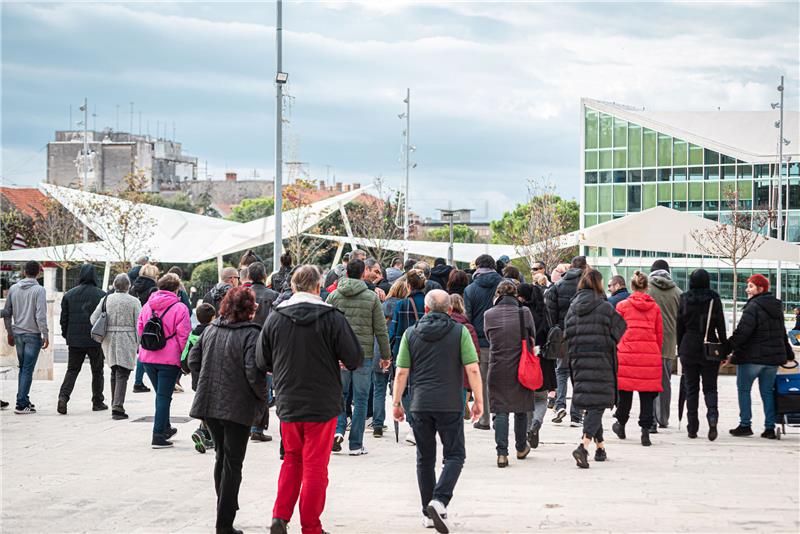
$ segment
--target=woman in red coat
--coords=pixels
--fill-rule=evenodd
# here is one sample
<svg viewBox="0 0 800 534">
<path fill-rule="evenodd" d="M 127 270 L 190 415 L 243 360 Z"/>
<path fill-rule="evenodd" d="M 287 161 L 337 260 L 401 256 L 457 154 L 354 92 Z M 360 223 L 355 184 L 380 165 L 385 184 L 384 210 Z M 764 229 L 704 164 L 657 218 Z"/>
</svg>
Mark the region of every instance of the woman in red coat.
<svg viewBox="0 0 800 534">
<path fill-rule="evenodd" d="M 638 390 L 640 403 L 639 425 L 641 429 L 641 442 L 643 446 L 650 446 L 649 429 L 653 422 L 653 402 L 658 392 L 662 391 L 662 355 L 663 328 L 661 311 L 654 299 L 646 293 L 648 286 L 648 277 L 637 270 L 631 281 L 633 292 L 628 298 L 617 305 L 616 310 L 627 322 L 627 330 L 618 345 L 618 382 L 619 398 L 616 414 L 616 421 L 611 428 L 620 439 L 625 439 L 625 425 L 628 420 L 632 404 L 633 392 Z"/>
</svg>

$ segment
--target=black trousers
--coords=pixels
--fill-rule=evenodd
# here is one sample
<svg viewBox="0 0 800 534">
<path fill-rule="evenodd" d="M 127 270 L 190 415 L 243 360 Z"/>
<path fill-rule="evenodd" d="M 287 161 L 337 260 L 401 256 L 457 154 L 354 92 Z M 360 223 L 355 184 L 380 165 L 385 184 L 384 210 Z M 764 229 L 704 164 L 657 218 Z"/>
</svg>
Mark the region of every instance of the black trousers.
<svg viewBox="0 0 800 534">
<path fill-rule="evenodd" d="M 112 410 L 119 412 L 124 412 L 124 402 L 126 397 L 127 385 L 128 380 L 131 370 L 117 365 L 111 366 L 111 383 L 112 405 Z"/>
<path fill-rule="evenodd" d="M 593 440 L 598 443 L 602 443 L 604 441 L 602 423 L 602 417 L 604 409 L 591 408 L 586 410 L 583 420 L 583 435 L 588 438 Z"/>
<path fill-rule="evenodd" d="M 59 399 L 69 401 L 72 392 L 86 356 L 88 356 L 92 375 L 92 405 L 98 405 L 104 402 L 103 392 L 104 386 L 103 366 L 104 360 L 104 355 L 101 347 L 74 347 L 70 346 L 68 349 L 68 367 L 59 394 Z"/>
<path fill-rule="evenodd" d="M 650 428 L 654 420 L 654 401 L 658 393 L 656 392 L 639 392 L 640 411 L 638 423 L 641 428 Z M 620 424 L 624 425 L 628 422 L 633 400 L 633 392 L 629 391 L 619 390 L 619 401 L 616 412 L 616 418 Z"/>
<path fill-rule="evenodd" d="M 414 412 L 414 424 L 412 428 L 415 437 L 417 450 L 417 477 L 421 500 L 423 515 L 427 515 L 426 507 L 433 498 L 447 506 L 452 498 L 455 487 L 463 467 L 466 456 L 464 432 L 463 413 L 459 412 Z M 437 433 L 442 443 L 443 453 L 443 466 L 437 481 L 435 470 L 436 463 Z"/>
<path fill-rule="evenodd" d="M 266 400 L 260 403 L 256 411 L 252 425 L 252 427 L 261 429 L 263 432 L 269 428 L 269 421 L 270 417 L 269 410 L 269 405 Z"/>
<path fill-rule="evenodd" d="M 681 360 L 686 391 L 687 431 L 697 432 L 699 428 L 699 421 L 698 414 L 700 385 L 702 379 L 702 388 L 707 411 L 707 420 L 710 425 L 716 425 L 719 419 L 718 404 L 718 391 L 717 387 L 719 370 L 719 362 L 696 362 Z"/>
<path fill-rule="evenodd" d="M 250 427 L 229 421 L 211 418 L 205 418 L 205 422 L 209 429 L 215 444 L 216 460 L 214 470 L 214 481 L 217 498 L 217 512 L 216 527 L 217 531 L 228 532 L 232 528 L 238 506 L 238 495 L 242 478 L 242 468 L 249 436 Z"/>
</svg>

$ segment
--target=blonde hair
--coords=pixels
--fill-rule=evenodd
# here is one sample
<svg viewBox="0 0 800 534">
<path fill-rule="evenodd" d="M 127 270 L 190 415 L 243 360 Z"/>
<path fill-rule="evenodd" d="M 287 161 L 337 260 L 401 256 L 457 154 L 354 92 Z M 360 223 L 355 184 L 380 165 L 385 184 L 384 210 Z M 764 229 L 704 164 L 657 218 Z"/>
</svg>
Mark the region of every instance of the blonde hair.
<svg viewBox="0 0 800 534">
<path fill-rule="evenodd" d="M 535 285 L 546 286 L 548 282 L 547 276 L 541 273 L 537 273 L 533 275 L 532 279 Z"/>
<path fill-rule="evenodd" d="M 643 273 L 637 270 L 635 271 L 631 280 L 631 286 L 634 291 L 645 292 L 648 288 L 648 277 Z"/>
<path fill-rule="evenodd" d="M 142 266 L 139 273 L 139 276 L 143 276 L 157 281 L 159 276 L 159 268 L 152 264 L 147 264 Z"/>
<path fill-rule="evenodd" d="M 397 280 L 394 283 L 391 287 L 386 297 L 390 297 L 403 299 L 407 298 L 410 293 L 410 289 L 405 277 L 402 277 Z"/>
<path fill-rule="evenodd" d="M 460 314 L 465 314 L 465 307 L 463 297 L 459 294 L 451 294 L 449 298 L 450 298 L 450 304 L 452 308 L 453 312 L 456 312 Z"/>
</svg>

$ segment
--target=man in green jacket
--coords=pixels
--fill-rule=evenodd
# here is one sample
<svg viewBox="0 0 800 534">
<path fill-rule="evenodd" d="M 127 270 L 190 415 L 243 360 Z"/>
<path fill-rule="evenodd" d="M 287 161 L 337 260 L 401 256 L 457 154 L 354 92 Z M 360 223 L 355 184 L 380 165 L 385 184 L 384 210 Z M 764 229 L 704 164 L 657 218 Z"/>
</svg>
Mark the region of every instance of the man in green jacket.
<svg viewBox="0 0 800 534">
<path fill-rule="evenodd" d="M 647 293 L 655 300 L 661 311 L 663 327 L 662 362 L 662 384 L 663 390 L 654 401 L 655 411 L 655 419 L 649 433 L 656 433 L 658 427 L 666 428 L 669 423 L 671 395 L 671 377 L 677 351 L 677 338 L 676 325 L 679 302 L 682 292 L 671 278 L 670 267 L 666 261 L 659 259 L 652 264 Z"/>
<path fill-rule="evenodd" d="M 343 408 L 338 420 L 332 451 L 340 452 L 347 421 L 346 412 L 347 396 L 351 381 L 353 388 L 353 408 L 351 426 L 349 437 L 349 454 L 354 457 L 368 453 L 362 444 L 366 420 L 367 405 L 376 340 L 380 353 L 382 368 L 387 369 L 391 361 L 391 350 L 389 344 L 388 332 L 380 301 L 377 295 L 368 289 L 366 284 L 362 279 L 365 269 L 365 263 L 359 259 L 355 260 L 351 258 L 347 266 L 347 277 L 340 279 L 337 289 L 329 295 L 327 302 L 344 313 L 349 324 L 355 333 L 364 352 L 364 363 L 354 371 L 341 370 L 344 401 Z"/>
</svg>

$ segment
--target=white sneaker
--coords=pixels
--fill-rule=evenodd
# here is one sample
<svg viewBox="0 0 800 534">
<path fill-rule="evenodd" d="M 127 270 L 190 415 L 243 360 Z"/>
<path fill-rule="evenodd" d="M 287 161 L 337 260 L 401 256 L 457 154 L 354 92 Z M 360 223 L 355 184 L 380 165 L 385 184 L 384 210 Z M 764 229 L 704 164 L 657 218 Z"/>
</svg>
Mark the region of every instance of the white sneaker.
<svg viewBox="0 0 800 534">
<path fill-rule="evenodd" d="M 360 449 L 352 450 L 349 451 L 349 455 L 352 456 L 357 456 L 369 454 L 365 447 L 362 446 Z"/>
<path fill-rule="evenodd" d="M 434 528 L 434 524 L 433 520 L 429 517 L 423 515 L 422 519 L 422 523 L 424 528 Z"/>
<path fill-rule="evenodd" d="M 445 506 L 439 501 L 435 500 L 431 500 L 427 508 L 428 515 L 433 520 L 434 526 L 437 532 L 445 534 L 450 533 L 450 526 L 447 520 L 447 511 Z"/>
<path fill-rule="evenodd" d="M 416 446 L 415 435 L 414 437 L 413 431 L 411 431 L 406 434 L 405 438 L 405 442 L 409 444 L 409 445 Z"/>
</svg>

